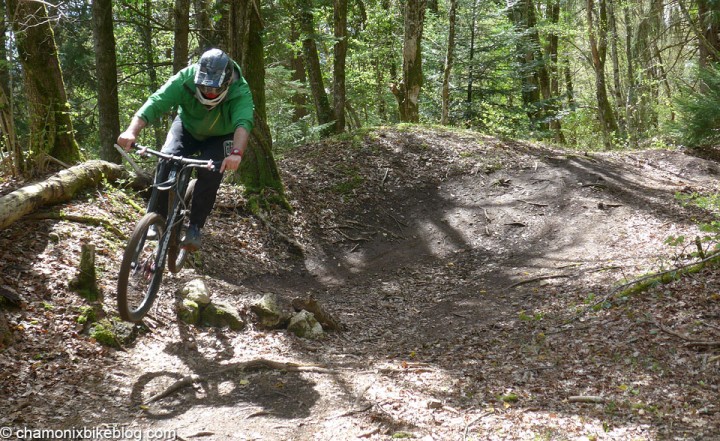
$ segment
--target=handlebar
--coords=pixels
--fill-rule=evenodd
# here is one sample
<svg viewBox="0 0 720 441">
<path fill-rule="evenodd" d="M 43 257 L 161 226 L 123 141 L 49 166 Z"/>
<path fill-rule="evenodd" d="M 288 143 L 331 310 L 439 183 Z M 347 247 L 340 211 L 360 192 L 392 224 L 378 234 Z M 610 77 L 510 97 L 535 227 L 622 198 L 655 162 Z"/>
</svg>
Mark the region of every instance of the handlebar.
<svg viewBox="0 0 720 441">
<path fill-rule="evenodd" d="M 177 156 L 163 153 L 138 144 L 133 144 L 133 148 L 137 149 L 137 153 L 142 156 L 149 154 L 164 159 L 180 163 L 191 167 L 204 168 L 213 171 L 217 171 L 221 168 L 222 161 L 192 159 L 181 156 Z M 115 144 L 115 148 L 123 148 L 116 144 Z"/>
</svg>

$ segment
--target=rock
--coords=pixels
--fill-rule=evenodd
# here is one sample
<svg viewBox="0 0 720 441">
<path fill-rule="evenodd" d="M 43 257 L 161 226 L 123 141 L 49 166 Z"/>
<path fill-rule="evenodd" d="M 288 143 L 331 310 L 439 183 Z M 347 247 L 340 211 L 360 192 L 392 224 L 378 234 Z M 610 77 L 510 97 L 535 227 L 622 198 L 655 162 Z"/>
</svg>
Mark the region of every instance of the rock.
<svg viewBox="0 0 720 441">
<path fill-rule="evenodd" d="M 209 290 L 202 279 L 194 279 L 189 282 L 181 289 L 180 294 L 182 298 L 191 300 L 201 307 L 207 305 L 211 302 Z"/>
<path fill-rule="evenodd" d="M 200 314 L 200 308 L 198 304 L 194 301 L 187 298 L 183 299 L 182 303 L 178 305 L 177 313 L 180 320 L 188 324 L 196 324 L 199 322 Z"/>
<path fill-rule="evenodd" d="M 123 321 L 116 317 L 102 319 L 91 324 L 87 333 L 97 341 L 104 345 L 117 348 L 125 344 L 130 343 L 134 340 L 137 335 L 137 328 L 131 324 Z"/>
<path fill-rule="evenodd" d="M 314 339 L 318 339 L 324 336 L 323 328 L 322 327 L 315 318 L 313 313 L 303 310 L 296 314 L 290 319 L 290 323 L 287 330 L 302 338 Z"/>
<path fill-rule="evenodd" d="M 200 314 L 200 323 L 205 326 L 219 327 L 217 328 L 227 327 L 233 330 L 240 330 L 244 328 L 245 324 L 236 308 L 227 302 L 218 302 L 216 303 L 212 303 L 203 308 Z"/>
<path fill-rule="evenodd" d="M 269 329 L 275 329 L 285 327 L 289 319 L 288 314 L 281 311 L 277 301 L 277 297 L 271 293 L 267 293 L 261 298 L 253 303 L 250 307 L 251 311 L 257 315 L 260 326 Z"/>
</svg>

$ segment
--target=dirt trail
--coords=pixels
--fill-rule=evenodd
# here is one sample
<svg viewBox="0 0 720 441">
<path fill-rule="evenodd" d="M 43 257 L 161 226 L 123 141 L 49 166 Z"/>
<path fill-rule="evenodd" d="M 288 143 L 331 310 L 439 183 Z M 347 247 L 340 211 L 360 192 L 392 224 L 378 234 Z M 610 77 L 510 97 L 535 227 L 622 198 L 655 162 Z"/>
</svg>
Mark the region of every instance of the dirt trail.
<svg viewBox="0 0 720 441">
<path fill-rule="evenodd" d="M 720 367 L 715 347 L 692 344 L 720 340 L 720 286 L 712 270 L 591 308 L 622 280 L 674 265 L 673 258 L 694 251 L 669 248 L 664 242 L 670 236 L 696 237 L 698 220 L 711 221 L 714 214 L 679 204 L 674 194 L 717 191 L 718 164 L 678 152 L 659 150 L 618 154 L 572 153 L 466 133 L 423 130 L 376 129 L 352 141 L 331 141 L 299 147 L 279 162 L 295 213 L 272 213 L 272 225 L 305 246 L 304 257 L 295 256 L 281 237 L 237 206 L 236 197 L 226 188 L 207 229 L 203 251 L 195 268 L 167 278 L 168 289 L 152 314 L 151 331 L 123 350 L 106 350 L 83 336 L 72 315 L 80 301 L 74 294 L 64 295 L 81 236 L 98 231 L 82 225 L 52 221 L 25 222 L 0 233 L 2 283 L 23 295 L 27 305 L 6 313 L 15 330 L 15 345 L 0 353 L 0 426 L 70 428 L 115 423 L 137 430 L 165 430 L 187 440 L 329 440 L 413 438 L 430 440 L 499 439 L 720 439 L 720 416 L 717 400 Z M 217 297 L 243 308 L 264 292 L 275 292 L 287 306 L 292 298 L 312 294 L 348 327 L 320 341 L 301 340 L 282 331 L 264 331 L 251 326 L 240 333 L 180 326 L 173 311 L 173 288 L 201 275 Z M 221 372 L 226 364 L 261 358 L 329 367 L 331 373 L 302 373 L 271 370 Z M 119 242 L 98 235 L 106 301 L 111 306 Z M 141 402 L 189 373 L 208 378 L 146 407 Z M 67 210 L 115 210 L 109 196 L 95 195 Z"/>
</svg>

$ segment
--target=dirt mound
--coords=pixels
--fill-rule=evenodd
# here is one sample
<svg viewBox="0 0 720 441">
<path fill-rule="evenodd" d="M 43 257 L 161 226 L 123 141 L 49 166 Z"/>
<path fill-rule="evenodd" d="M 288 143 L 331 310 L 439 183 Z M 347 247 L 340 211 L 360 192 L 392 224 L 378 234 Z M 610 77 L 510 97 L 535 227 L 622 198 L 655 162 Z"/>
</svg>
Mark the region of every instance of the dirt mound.
<svg viewBox="0 0 720 441">
<path fill-rule="evenodd" d="M 23 307 L 6 311 L 15 342 L 0 354 L 1 426 L 66 428 L 114 423 L 137 429 L 173 431 L 183 439 L 386 439 L 411 436 L 422 439 L 712 439 L 720 430 L 717 402 L 719 362 L 715 353 L 720 314 L 719 284 L 711 270 L 622 299 L 606 296 L 620 281 L 681 263 L 694 248 L 669 248 L 666 238 L 699 236 L 698 221 L 713 221 L 715 213 L 681 204 L 674 195 L 717 191 L 718 164 L 676 151 L 662 150 L 603 154 L 562 151 L 528 143 L 508 142 L 472 133 L 414 128 L 378 128 L 351 137 L 297 147 L 279 161 L 294 213 L 272 212 L 268 223 L 245 214 L 237 191 L 226 187 L 208 227 L 204 247 L 193 268 L 166 280 L 167 287 L 149 321 L 150 329 L 131 347 L 111 351 L 88 339 L 75 319 L 83 302 L 66 288 L 77 260 L 80 240 L 90 235 L 98 245 L 106 302 L 112 310 L 114 279 L 123 242 L 101 228 L 57 220 L 26 221 L 0 233 L 1 283 L 25 299 Z M 201 275 L 216 296 L 247 310 L 248 303 L 264 292 L 275 292 L 283 302 L 311 294 L 348 327 L 321 341 L 306 341 L 282 332 L 253 329 L 237 332 L 190 328 L 180 324 L 173 314 L 173 288 Z M 120 193 L 110 190 L 64 207 L 65 211 L 111 216 L 126 233 L 138 213 L 128 210 Z M 261 358 L 329 368 L 329 372 L 227 371 L 227 364 Z M 143 400 L 190 373 L 206 379 L 145 407 Z M 296 256 L 287 239 L 303 245 L 304 256 Z"/>
</svg>

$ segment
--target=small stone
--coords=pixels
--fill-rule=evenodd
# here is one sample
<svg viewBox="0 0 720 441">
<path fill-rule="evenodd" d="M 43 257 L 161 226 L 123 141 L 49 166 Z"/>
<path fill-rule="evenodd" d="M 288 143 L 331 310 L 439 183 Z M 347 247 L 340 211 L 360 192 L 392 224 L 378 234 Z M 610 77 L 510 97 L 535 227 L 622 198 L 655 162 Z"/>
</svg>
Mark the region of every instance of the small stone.
<svg viewBox="0 0 720 441">
<path fill-rule="evenodd" d="M 322 327 L 315 318 L 313 313 L 303 310 L 296 314 L 290 319 L 290 323 L 288 326 L 288 330 L 299 337 L 311 339 L 318 339 L 324 337 L 324 332 Z"/>
<path fill-rule="evenodd" d="M 192 300 L 200 306 L 208 305 L 211 301 L 209 291 L 202 279 L 194 279 L 186 284 L 181 290 L 180 293 L 182 298 Z"/>
<path fill-rule="evenodd" d="M 212 303 L 203 309 L 200 315 L 200 323 L 206 326 L 216 327 L 220 328 L 227 327 L 233 330 L 240 330 L 244 328 L 245 324 L 236 308 L 227 302 L 218 302 L 216 303 Z"/>
</svg>

